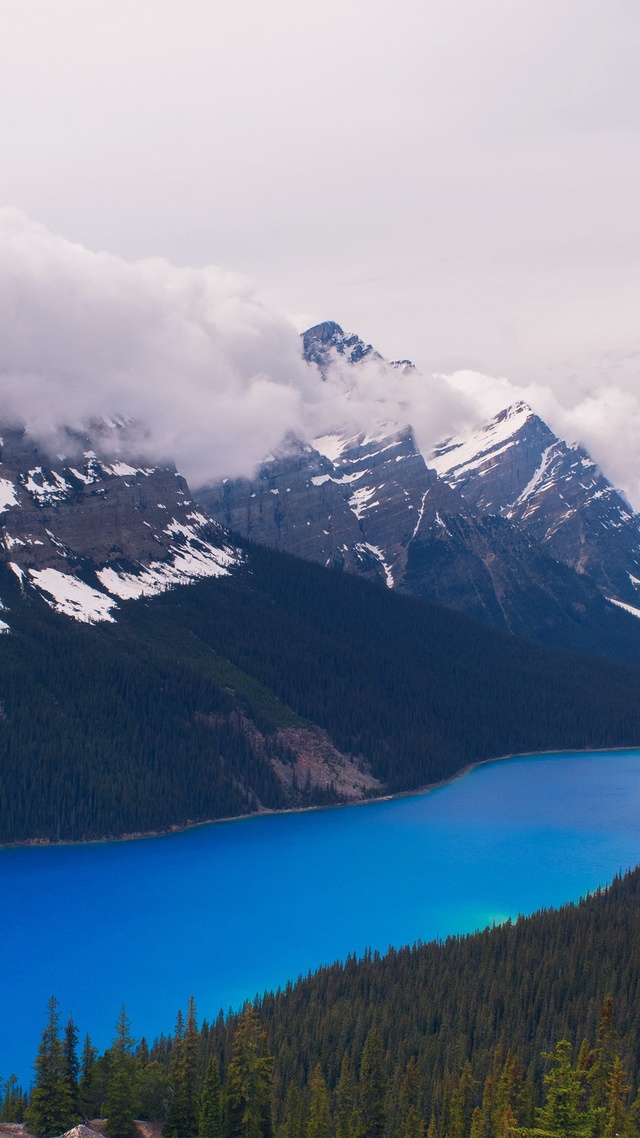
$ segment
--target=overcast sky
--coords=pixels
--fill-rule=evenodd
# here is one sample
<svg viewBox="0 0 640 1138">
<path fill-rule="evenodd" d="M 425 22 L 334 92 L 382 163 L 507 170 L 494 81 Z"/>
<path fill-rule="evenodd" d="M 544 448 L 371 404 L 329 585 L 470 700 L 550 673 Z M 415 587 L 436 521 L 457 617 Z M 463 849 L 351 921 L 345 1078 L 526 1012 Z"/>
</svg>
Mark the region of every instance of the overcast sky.
<svg viewBox="0 0 640 1138">
<path fill-rule="evenodd" d="M 634 0 L 327 0 L 315 5 L 289 0 L 4 0 L 0 58 L 0 199 L 62 238 L 130 262 L 158 256 L 194 270 L 212 264 L 255 281 L 255 298 L 301 327 L 328 318 L 357 331 L 390 358 L 409 356 L 428 372 L 464 369 L 507 378 L 517 387 L 543 388 L 558 417 L 565 411 L 629 488 L 640 465 L 640 443 L 622 460 L 613 443 L 622 423 L 638 438 L 640 202 L 640 5 Z M 606 403 L 607 427 L 598 435 Z"/>
</svg>

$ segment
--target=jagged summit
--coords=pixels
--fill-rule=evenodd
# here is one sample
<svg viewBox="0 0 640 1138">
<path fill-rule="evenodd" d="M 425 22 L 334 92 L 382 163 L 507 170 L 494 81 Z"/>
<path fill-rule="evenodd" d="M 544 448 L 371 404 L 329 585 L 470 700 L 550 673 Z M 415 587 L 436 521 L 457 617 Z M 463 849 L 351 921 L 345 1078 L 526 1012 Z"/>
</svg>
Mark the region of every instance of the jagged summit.
<svg viewBox="0 0 640 1138">
<path fill-rule="evenodd" d="M 356 333 L 345 333 L 339 324 L 331 321 L 325 321 L 302 332 L 303 355 L 307 362 L 316 364 L 324 378 L 332 358 L 341 357 L 350 363 L 355 364 L 366 358 L 383 361 L 383 357 L 370 344 L 366 344 Z"/>
<path fill-rule="evenodd" d="M 484 512 L 502 515 L 548 549 L 552 556 L 582 574 L 588 574 L 608 598 L 635 605 L 640 601 L 640 518 L 634 513 L 623 494 L 613 486 L 582 445 L 561 440 L 527 404 L 519 402 L 501 412 L 489 422 L 467 434 L 442 441 L 426 460 L 451 487 L 457 489 L 470 504 Z"/>
<path fill-rule="evenodd" d="M 91 448 L 72 459 L 56 459 L 45 453 L 24 429 L 4 430 L 0 451 L 0 560 L 9 566 L 25 590 L 36 590 L 52 608 L 85 622 L 112 621 L 119 601 L 151 595 L 177 584 L 226 573 L 239 557 L 219 528 L 195 506 L 186 482 L 172 466 L 142 466 L 134 460 L 100 458 Z"/>
</svg>

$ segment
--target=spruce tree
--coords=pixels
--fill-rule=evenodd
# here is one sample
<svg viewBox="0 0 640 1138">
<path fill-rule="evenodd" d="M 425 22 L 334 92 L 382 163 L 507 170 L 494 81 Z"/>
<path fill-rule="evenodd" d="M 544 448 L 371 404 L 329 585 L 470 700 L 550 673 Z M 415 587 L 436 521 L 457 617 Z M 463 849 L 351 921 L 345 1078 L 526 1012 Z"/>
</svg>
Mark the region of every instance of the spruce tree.
<svg viewBox="0 0 640 1138">
<path fill-rule="evenodd" d="M 345 1052 L 342 1059 L 340 1076 L 336 1090 L 336 1138 L 353 1138 L 356 1122 L 355 1109 L 356 1087 L 353 1071 L 347 1052 Z"/>
<path fill-rule="evenodd" d="M 63 1133 L 75 1123 L 69 1086 L 66 1076 L 63 1048 L 59 1035 L 59 1005 L 55 997 L 51 997 L 47 1006 L 48 1016 L 35 1063 L 36 1078 L 28 1113 L 28 1121 L 38 1138 L 52 1138 Z"/>
<path fill-rule="evenodd" d="M 80 1117 L 86 1119 L 94 1117 L 98 1106 L 96 1099 L 93 1074 L 97 1056 L 97 1051 L 92 1045 L 88 1034 L 86 1034 L 80 1062 L 80 1075 L 78 1091 L 78 1109 Z"/>
<path fill-rule="evenodd" d="M 69 1088 L 73 1114 L 78 1116 L 79 1106 L 79 1084 L 80 1064 L 77 1053 L 78 1030 L 71 1015 L 64 1030 L 63 1044 L 64 1068 L 65 1075 Z"/>
<path fill-rule="evenodd" d="M 198 1109 L 197 1086 L 198 1062 L 198 1034 L 194 999 L 191 997 L 185 1026 L 182 1030 L 182 1019 L 180 1012 L 176 1032 L 176 1039 L 172 1055 L 170 1071 L 171 1097 L 163 1130 L 165 1138 L 193 1138 L 198 1129 Z"/>
<path fill-rule="evenodd" d="M 400 1110 L 399 1123 L 399 1138 L 424 1138 L 425 1123 L 420 1111 L 420 1078 L 417 1063 L 415 1057 L 411 1056 L 406 1067 L 400 1090 L 399 1103 Z"/>
<path fill-rule="evenodd" d="M 116 1036 L 111 1047 L 108 1089 L 104 1105 L 106 1120 L 105 1132 L 109 1138 L 135 1138 L 137 1131 L 134 1119 L 136 1110 L 133 1074 L 133 1058 L 132 1053 L 134 1042 L 130 1034 L 130 1025 L 123 1005 L 116 1026 Z"/>
<path fill-rule="evenodd" d="M 198 1131 L 199 1138 L 223 1138 L 223 1125 L 222 1092 L 218 1061 L 215 1055 L 210 1058 L 207 1068 L 203 1085 L 200 1108 Z"/>
<path fill-rule="evenodd" d="M 307 1128 L 307 1138 L 332 1138 L 333 1129 L 330 1109 L 328 1089 L 319 1063 L 315 1068 L 311 1083 L 311 1092 L 308 1123 Z"/>
<path fill-rule="evenodd" d="M 552 1061 L 551 1070 L 543 1077 L 547 1090 L 546 1101 L 539 1115 L 539 1125 L 541 1129 L 562 1138 L 586 1138 L 592 1130 L 590 1119 L 581 1109 L 581 1100 L 582 1084 L 580 1073 L 574 1070 L 571 1064 L 571 1045 L 567 1040 L 560 1040 L 553 1051 L 545 1057 Z"/>
<path fill-rule="evenodd" d="M 238 1020 L 232 1044 L 232 1057 L 229 1065 L 226 1086 L 228 1109 L 228 1138 L 273 1138 L 273 1128 L 271 1096 L 273 1059 L 267 1052 L 266 1037 L 254 1008 L 247 1002 Z"/>
<path fill-rule="evenodd" d="M 358 1092 L 359 1103 L 356 1138 L 383 1138 L 386 1120 L 385 1105 L 386 1082 L 382 1041 L 376 1028 L 372 1026 L 367 1035 L 362 1054 Z"/>
<path fill-rule="evenodd" d="M 304 1099 L 296 1081 L 290 1081 L 287 1091 L 282 1132 L 283 1138 L 305 1138 L 306 1132 L 306 1112 Z"/>
</svg>

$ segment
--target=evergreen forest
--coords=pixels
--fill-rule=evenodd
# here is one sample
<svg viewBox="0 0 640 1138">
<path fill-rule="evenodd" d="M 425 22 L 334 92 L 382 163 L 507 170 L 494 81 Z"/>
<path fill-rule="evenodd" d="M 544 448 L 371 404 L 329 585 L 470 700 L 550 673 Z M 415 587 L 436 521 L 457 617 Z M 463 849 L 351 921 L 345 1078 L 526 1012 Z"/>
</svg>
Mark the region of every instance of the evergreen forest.
<svg viewBox="0 0 640 1138">
<path fill-rule="evenodd" d="M 407 791 L 451 777 L 472 762 L 511 753 L 630 746 L 640 744 L 640 669 L 595 657 L 566 653 L 521 640 L 451 611 L 262 547 L 247 546 L 245 564 L 228 577 L 204 581 L 151 599 L 122 603 L 116 624 L 83 625 L 52 611 L 38 596 L 23 594 L 12 571 L 0 566 L 1 583 L 11 634 L 0 637 L 0 843 L 91 839 L 165 830 L 194 822 L 282 808 L 325 804 L 340 800 L 333 786 L 286 786 L 276 775 L 272 759 L 287 763 L 293 758 L 278 732 L 284 727 L 322 727 L 339 751 L 352 757 L 380 781 L 380 793 Z"/>
<path fill-rule="evenodd" d="M 199 1024 L 192 999 L 171 1033 L 152 1042 L 134 1039 L 124 1008 L 118 1015 L 112 1045 L 100 1056 L 87 1036 L 81 1045 L 73 1020 L 61 1026 L 55 999 L 50 1000 L 34 1068 L 34 1086 L 26 1095 L 11 1078 L 4 1084 L 0 1122 L 24 1122 L 31 1132 L 43 1138 L 61 1133 L 80 1119 L 104 1119 L 107 1138 L 134 1138 L 136 1118 L 153 1122 L 166 1138 L 412 1138 L 633 1138 L 640 1132 L 640 1019 L 638 1012 L 640 984 L 640 868 L 583 901 L 470 935 L 338 963 L 245 1005 L 242 1012 Z"/>
</svg>

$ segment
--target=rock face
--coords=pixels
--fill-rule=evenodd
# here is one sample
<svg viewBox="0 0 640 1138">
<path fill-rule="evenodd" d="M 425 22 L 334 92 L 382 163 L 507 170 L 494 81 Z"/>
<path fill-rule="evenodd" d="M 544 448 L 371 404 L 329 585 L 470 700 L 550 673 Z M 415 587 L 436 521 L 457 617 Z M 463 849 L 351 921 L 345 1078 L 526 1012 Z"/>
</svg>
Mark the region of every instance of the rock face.
<svg viewBox="0 0 640 1138">
<path fill-rule="evenodd" d="M 350 437 L 339 431 L 307 443 L 290 441 L 282 454 L 263 463 L 253 480 L 230 480 L 197 493 L 198 499 L 216 521 L 256 541 L 329 565 L 361 573 L 413 594 L 452 607 L 523 635 L 562 645 L 598 651 L 617 620 L 605 598 L 633 607 L 640 599 L 640 549 L 638 519 L 582 448 L 562 442 L 525 404 L 517 404 L 498 415 L 489 425 L 460 438 L 446 440 L 425 458 L 418 451 L 411 428 Z M 325 378 L 332 366 L 357 368 L 368 361 L 404 372 L 414 367 L 409 361 L 385 361 L 374 348 L 330 321 L 310 329 L 302 335 L 304 356 Z"/>
<path fill-rule="evenodd" d="M 411 428 L 373 439 L 362 434 L 350 439 L 336 434 L 316 439 L 313 445 L 295 444 L 291 454 L 265 461 L 253 480 L 228 480 L 199 494 L 199 501 L 217 521 L 253 540 L 329 565 L 354 571 L 420 597 L 440 603 L 522 635 L 577 648 L 595 649 L 597 637 L 608 624 L 607 607 L 592 582 L 551 557 L 542 546 L 504 517 L 485 514 L 429 468 L 417 448 Z"/>
<path fill-rule="evenodd" d="M 544 547 L 557 560 L 592 579 L 604 594 L 632 605 L 640 602 L 640 519 L 583 448 L 560 440 L 526 404 L 518 403 L 500 413 L 492 421 L 466 437 L 445 440 L 428 459 L 444 480 L 471 504 L 486 513 L 500 514 Z"/>
<path fill-rule="evenodd" d="M 227 572 L 238 558 L 220 530 L 193 505 L 186 482 L 173 468 L 145 467 L 127 462 L 101 460 L 90 449 L 73 459 L 51 459 L 22 430 L 4 431 L 0 455 L 0 558 L 12 568 L 26 588 L 35 588 L 53 608 L 83 620 L 113 619 L 118 600 L 148 595 L 180 582 Z"/>
</svg>

